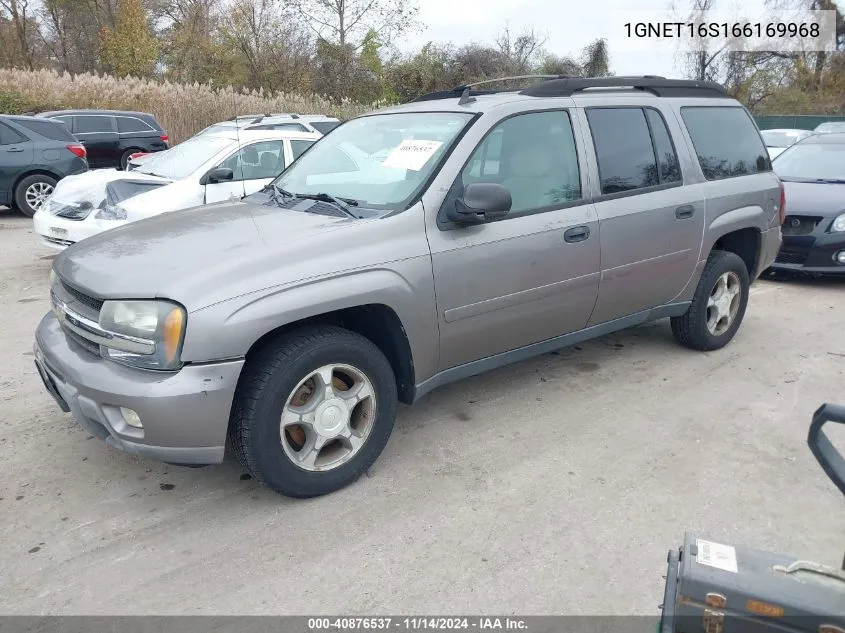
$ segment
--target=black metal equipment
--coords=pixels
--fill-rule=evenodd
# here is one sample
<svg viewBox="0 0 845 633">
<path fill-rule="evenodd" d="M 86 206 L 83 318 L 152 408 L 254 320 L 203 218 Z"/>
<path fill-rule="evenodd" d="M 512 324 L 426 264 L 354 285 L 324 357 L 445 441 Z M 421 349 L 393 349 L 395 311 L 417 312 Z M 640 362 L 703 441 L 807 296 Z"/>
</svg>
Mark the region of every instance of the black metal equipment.
<svg viewBox="0 0 845 633">
<path fill-rule="evenodd" d="M 845 633 L 845 561 L 840 569 L 813 562 L 698 538 L 687 532 L 682 548 L 669 551 L 667 577 L 659 633 Z M 845 423 L 845 407 L 825 404 L 814 413 L 808 437 L 810 449 L 834 484 L 845 494 L 845 461 L 821 429 L 826 422 Z"/>
</svg>

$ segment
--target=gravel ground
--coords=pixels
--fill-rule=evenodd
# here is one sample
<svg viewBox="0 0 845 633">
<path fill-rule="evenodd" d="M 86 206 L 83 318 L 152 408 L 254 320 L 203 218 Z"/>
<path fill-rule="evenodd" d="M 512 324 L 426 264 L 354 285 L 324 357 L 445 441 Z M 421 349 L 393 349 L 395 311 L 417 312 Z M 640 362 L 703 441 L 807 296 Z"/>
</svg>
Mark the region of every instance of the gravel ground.
<svg viewBox="0 0 845 633">
<path fill-rule="evenodd" d="M 845 545 L 845 503 L 810 455 L 804 440 L 812 411 L 824 401 L 845 403 L 845 282 L 761 282 L 754 287 L 744 325 L 731 346 L 711 354 L 693 353 L 674 344 L 667 321 L 651 324 L 450 385 L 401 410 L 395 434 L 368 477 L 333 495 L 308 501 L 282 499 L 248 479 L 232 461 L 199 470 L 174 467 L 121 455 L 79 429 L 43 390 L 32 361 L 33 330 L 48 306 L 49 253 L 35 244 L 29 219 L 0 209 L 0 304 L 4 318 L 0 341 L 0 614 L 281 614 L 304 613 L 657 614 L 667 550 L 680 545 L 684 531 L 838 565 Z"/>
</svg>

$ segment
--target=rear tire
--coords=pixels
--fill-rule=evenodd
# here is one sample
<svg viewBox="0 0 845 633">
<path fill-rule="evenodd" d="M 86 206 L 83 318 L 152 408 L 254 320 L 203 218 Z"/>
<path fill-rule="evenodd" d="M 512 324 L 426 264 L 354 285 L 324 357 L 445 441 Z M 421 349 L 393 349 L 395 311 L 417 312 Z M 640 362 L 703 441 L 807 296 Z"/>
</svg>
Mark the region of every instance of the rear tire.
<svg viewBox="0 0 845 633">
<path fill-rule="evenodd" d="M 125 151 L 121 156 L 119 162 L 119 166 L 120 170 L 125 171 L 131 155 L 135 153 L 143 151 L 142 149 L 132 148 Z"/>
<path fill-rule="evenodd" d="M 44 201 L 53 191 L 57 182 L 56 178 L 42 174 L 35 174 L 25 177 L 19 182 L 14 191 L 14 197 L 15 207 L 25 215 L 32 217 Z"/>
<path fill-rule="evenodd" d="M 733 252 L 714 250 L 710 255 L 703 271 L 691 305 L 684 315 L 670 318 L 671 328 L 674 336 L 681 345 L 701 351 L 711 351 L 723 347 L 732 340 L 741 324 L 748 302 L 750 283 L 749 273 L 743 260 Z"/>
<path fill-rule="evenodd" d="M 237 458 L 251 475 L 275 491 L 286 496 L 304 498 L 324 495 L 350 484 L 372 465 L 384 448 L 393 429 L 397 402 L 397 387 L 391 365 L 377 346 L 362 336 L 336 326 L 318 326 L 294 331 L 266 344 L 245 365 L 234 400 L 230 422 L 230 445 Z"/>
</svg>

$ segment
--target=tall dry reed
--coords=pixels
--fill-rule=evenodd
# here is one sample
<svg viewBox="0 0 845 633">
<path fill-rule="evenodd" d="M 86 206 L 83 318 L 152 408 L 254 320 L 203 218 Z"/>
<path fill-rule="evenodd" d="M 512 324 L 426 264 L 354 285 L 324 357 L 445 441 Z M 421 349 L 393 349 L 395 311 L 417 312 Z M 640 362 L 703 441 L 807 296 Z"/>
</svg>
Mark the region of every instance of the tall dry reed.
<svg viewBox="0 0 845 633">
<path fill-rule="evenodd" d="M 265 94 L 261 91 L 240 91 L 229 87 L 217 88 L 203 84 L 178 84 L 131 78 L 119 78 L 86 74 L 75 75 L 48 70 L 30 71 L 15 69 L 0 69 L 0 92 L 18 93 L 26 102 L 38 104 L 40 108 L 91 108 L 137 110 L 154 114 L 170 136 L 172 142 L 180 142 L 208 125 L 237 115 L 276 112 L 294 112 L 306 114 L 327 114 L 343 119 L 350 118 L 375 107 L 344 100 L 340 104 L 315 94 L 306 95 L 281 93 Z"/>
</svg>

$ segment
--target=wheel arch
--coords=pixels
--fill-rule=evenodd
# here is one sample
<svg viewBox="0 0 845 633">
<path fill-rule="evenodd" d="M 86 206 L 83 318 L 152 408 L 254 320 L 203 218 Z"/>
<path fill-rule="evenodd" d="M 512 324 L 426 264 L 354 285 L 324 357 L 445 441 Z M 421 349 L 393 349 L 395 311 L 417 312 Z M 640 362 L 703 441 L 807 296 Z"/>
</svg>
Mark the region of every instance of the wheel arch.
<svg viewBox="0 0 845 633">
<path fill-rule="evenodd" d="M 53 178 L 58 181 L 63 177 L 46 168 L 38 167 L 39 168 L 30 169 L 20 174 L 15 180 L 12 185 L 11 190 L 12 198 L 16 194 L 17 188 L 22 180 L 30 176 L 37 175 L 44 175 Z"/>
</svg>

